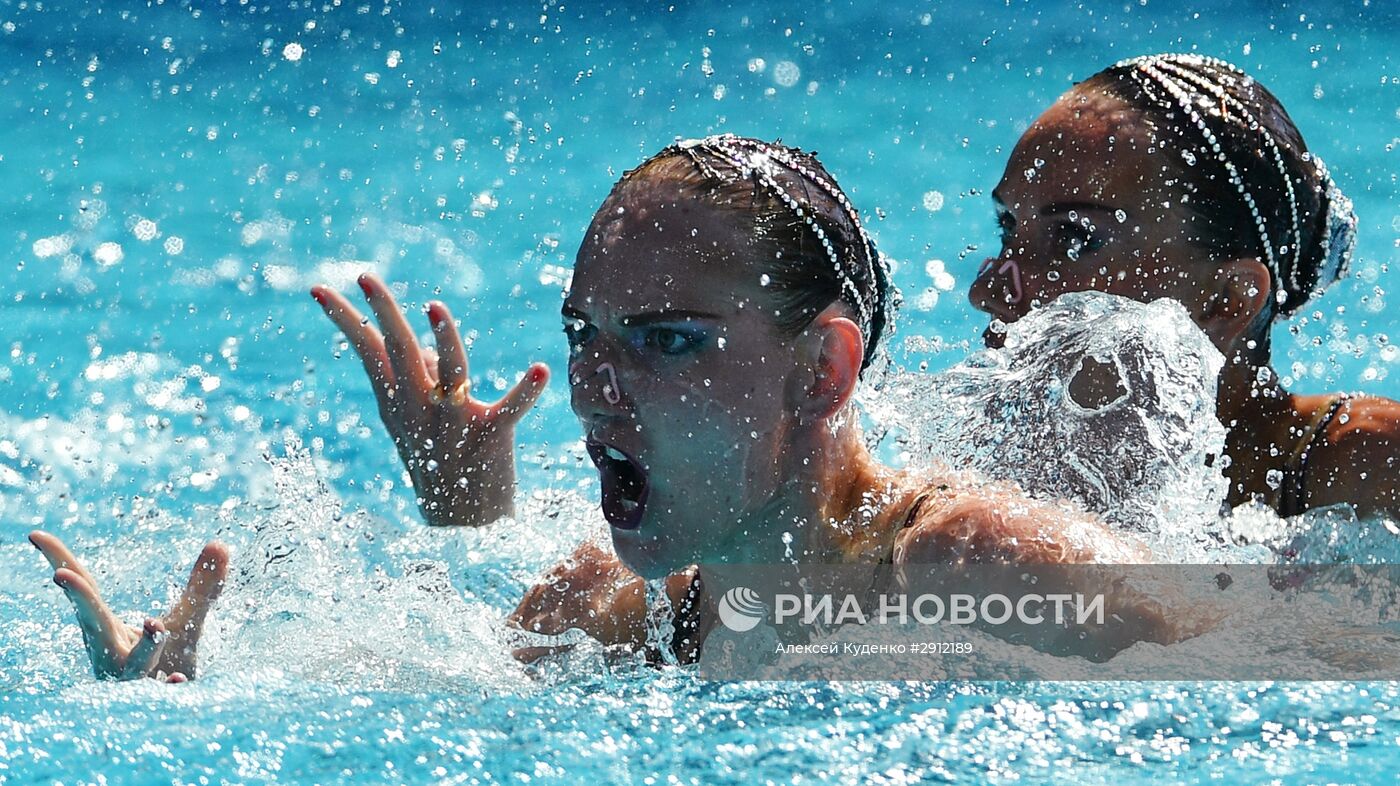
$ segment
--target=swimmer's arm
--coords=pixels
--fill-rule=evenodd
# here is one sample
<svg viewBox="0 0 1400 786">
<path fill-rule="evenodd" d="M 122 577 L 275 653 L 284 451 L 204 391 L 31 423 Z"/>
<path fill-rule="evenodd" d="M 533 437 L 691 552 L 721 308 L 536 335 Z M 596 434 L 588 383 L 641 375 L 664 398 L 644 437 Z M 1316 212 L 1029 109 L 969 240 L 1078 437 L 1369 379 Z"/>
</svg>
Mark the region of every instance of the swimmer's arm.
<svg viewBox="0 0 1400 786">
<path fill-rule="evenodd" d="M 645 581 L 624 566 L 616 556 L 591 543 L 585 543 L 566 561 L 553 569 L 538 583 L 528 590 L 518 607 L 507 619 L 507 626 L 534 633 L 555 637 L 571 629 L 579 629 L 605 647 L 637 652 L 646 645 L 646 604 Z M 673 608 L 677 608 L 690 583 L 690 572 L 682 572 L 668 577 L 666 584 Z M 518 660 L 528 663 L 567 647 L 534 646 L 517 648 L 513 653 Z"/>
<path fill-rule="evenodd" d="M 1393 518 L 1400 517 L 1400 402 L 1378 397 L 1360 397 L 1347 401 L 1327 429 L 1326 440 L 1317 445 L 1310 456 L 1307 477 L 1307 503 L 1311 509 L 1337 504 L 1350 504 L 1362 518 L 1384 515 Z"/>
<path fill-rule="evenodd" d="M 1097 565 L 1046 574 L 1065 583 L 1058 591 L 1081 591 L 1087 594 L 1104 594 L 1107 607 L 1106 625 L 1071 628 L 1046 626 L 1019 632 L 1017 640 L 1056 655 L 1075 655 L 1099 662 L 1140 641 L 1169 644 L 1202 633 L 1215 622 L 1209 614 L 1181 607 L 1169 597 L 1139 593 L 1127 582 L 1113 580 L 1113 565 L 1143 563 L 1150 558 L 1149 550 L 1085 513 L 1065 507 L 1046 505 L 1014 494 L 971 491 L 946 498 L 939 504 L 925 505 L 918 519 L 898 537 L 894 556 L 897 563 L 950 566 L 945 579 L 954 586 L 999 575 L 959 570 L 970 565 Z M 995 635 L 1009 634 L 1008 629 L 993 629 Z M 1001 588 L 996 591 L 1016 592 L 1016 588 Z"/>
<path fill-rule="evenodd" d="M 1019 564 L 1134 563 L 1148 560 L 1147 549 L 1084 512 L 1065 507 L 1047 505 L 1010 490 L 948 486 L 950 491 L 922 506 L 918 518 L 897 538 L 894 557 L 897 562 L 928 564 L 960 563 Z"/>
<path fill-rule="evenodd" d="M 541 396 L 549 377 L 545 365 L 533 363 L 519 382 L 493 405 L 471 396 L 467 352 L 447 306 L 435 300 L 426 308 L 438 350 L 420 346 L 407 319 L 382 280 L 370 273 L 360 276 L 359 283 L 383 333 L 376 329 L 344 296 L 325 286 L 312 287 L 311 294 L 354 347 L 370 379 L 382 419 L 413 482 L 420 510 L 428 524 L 479 526 L 513 514 L 516 483 L 514 452 L 515 426 Z"/>
<path fill-rule="evenodd" d="M 168 682 L 183 682 L 196 676 L 197 646 L 207 614 L 222 591 L 227 574 L 229 556 L 227 547 L 217 542 L 208 543 L 197 558 L 182 596 L 167 614 L 159 618 L 146 617 L 141 630 L 123 623 L 102 600 L 95 576 L 88 572 L 59 538 L 46 532 L 34 531 L 28 538 L 54 568 L 53 580 L 65 593 L 74 608 L 93 670 L 99 679 L 128 680 L 149 677 Z"/>
</svg>

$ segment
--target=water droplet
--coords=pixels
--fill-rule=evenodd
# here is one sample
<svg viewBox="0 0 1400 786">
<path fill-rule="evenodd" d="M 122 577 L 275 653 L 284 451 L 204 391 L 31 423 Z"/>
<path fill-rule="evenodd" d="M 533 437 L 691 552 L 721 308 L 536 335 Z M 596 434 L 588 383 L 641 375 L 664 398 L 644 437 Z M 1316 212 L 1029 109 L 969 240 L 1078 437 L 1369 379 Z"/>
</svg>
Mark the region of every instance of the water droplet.
<svg viewBox="0 0 1400 786">
<path fill-rule="evenodd" d="M 1266 483 L 1270 489 L 1276 490 L 1281 487 L 1283 478 L 1283 472 L 1278 469 L 1271 469 L 1266 472 Z"/>
<path fill-rule="evenodd" d="M 773 72 L 773 78 L 776 84 L 782 87 L 791 87 L 799 81 L 800 77 L 800 69 L 796 64 L 790 61 L 781 61 L 775 65 Z"/>
<path fill-rule="evenodd" d="M 1117 209 L 1114 214 L 1116 220 L 1120 223 L 1126 222 L 1127 216 L 1125 211 L 1121 209 Z"/>
</svg>

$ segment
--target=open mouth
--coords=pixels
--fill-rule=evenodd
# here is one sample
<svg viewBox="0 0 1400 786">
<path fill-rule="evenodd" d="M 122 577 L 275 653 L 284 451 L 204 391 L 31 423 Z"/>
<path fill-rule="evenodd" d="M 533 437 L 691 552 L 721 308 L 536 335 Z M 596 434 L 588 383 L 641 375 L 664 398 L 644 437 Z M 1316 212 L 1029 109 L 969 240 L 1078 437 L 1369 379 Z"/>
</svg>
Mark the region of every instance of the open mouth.
<svg viewBox="0 0 1400 786">
<path fill-rule="evenodd" d="M 645 509 L 649 488 L 646 469 L 634 458 L 613 446 L 589 438 L 586 443 L 588 453 L 599 472 L 602 490 L 602 510 L 610 525 L 616 528 L 629 530 L 638 528 Z"/>
</svg>

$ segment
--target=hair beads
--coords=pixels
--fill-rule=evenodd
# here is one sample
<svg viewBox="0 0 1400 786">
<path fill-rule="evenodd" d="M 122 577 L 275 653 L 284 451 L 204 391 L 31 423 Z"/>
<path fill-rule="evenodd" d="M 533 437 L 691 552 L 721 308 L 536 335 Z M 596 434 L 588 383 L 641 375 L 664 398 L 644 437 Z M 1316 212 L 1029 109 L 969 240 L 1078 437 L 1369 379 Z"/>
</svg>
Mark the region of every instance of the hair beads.
<svg viewBox="0 0 1400 786">
<path fill-rule="evenodd" d="M 1313 297 L 1346 272 L 1354 245 L 1356 220 L 1350 202 L 1338 189 L 1318 157 L 1302 152 L 1301 160 L 1314 162 L 1320 199 L 1326 202 L 1324 226 L 1312 242 L 1317 246 L 1317 278 L 1305 292 L 1309 260 L 1314 259 L 1302 241 L 1305 220 L 1317 220 L 1304 215 L 1295 179 L 1301 184 L 1306 176 L 1288 168 L 1283 147 L 1272 129 L 1239 97 L 1237 87 L 1254 85 L 1252 78 L 1230 63 L 1214 58 L 1191 54 L 1159 54 L 1124 60 L 1113 67 L 1128 72 L 1149 100 L 1166 109 L 1181 112 L 1196 128 L 1210 156 L 1216 159 L 1247 211 L 1262 248 L 1262 256 L 1278 286 L 1275 300 L 1282 306 L 1294 296 Z M 1230 154 L 1220 135 L 1233 127 L 1257 137 L 1261 155 L 1279 175 L 1288 218 L 1287 239 L 1276 246 L 1271 238 L 1269 219 L 1280 214 L 1261 209 L 1255 189 L 1262 187 Z"/>
<path fill-rule="evenodd" d="M 875 327 L 883 329 L 892 298 L 889 285 L 888 260 L 879 254 L 848 198 L 831 180 L 782 147 L 728 134 L 678 142 L 667 150 L 681 152 L 707 178 L 721 182 L 725 180 L 708 159 L 717 159 L 733 169 L 743 178 L 751 178 L 772 195 L 809 230 L 832 267 L 844 300 L 856 309 L 866 335 L 866 356 L 872 358 L 880 336 Z M 819 213 L 808 197 L 810 193 L 796 194 L 779 182 L 777 174 L 782 169 L 798 177 L 798 184 L 812 184 L 835 203 L 853 230 L 856 242 L 840 249 L 818 220 Z M 854 274 L 860 268 L 868 285 L 867 294 L 863 294 Z"/>
</svg>

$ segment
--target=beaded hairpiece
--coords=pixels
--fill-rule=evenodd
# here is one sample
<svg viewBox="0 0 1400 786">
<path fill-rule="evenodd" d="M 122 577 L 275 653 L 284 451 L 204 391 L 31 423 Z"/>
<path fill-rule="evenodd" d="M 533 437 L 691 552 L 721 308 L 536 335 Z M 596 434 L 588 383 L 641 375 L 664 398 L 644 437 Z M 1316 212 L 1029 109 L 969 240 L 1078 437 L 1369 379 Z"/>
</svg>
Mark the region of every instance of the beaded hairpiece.
<svg viewBox="0 0 1400 786">
<path fill-rule="evenodd" d="M 866 356 L 871 358 L 877 337 L 871 329 L 877 316 L 887 311 L 885 291 L 889 276 L 887 259 L 877 251 L 854 207 L 844 193 L 833 183 L 781 148 L 730 134 L 721 134 L 704 138 L 679 141 L 667 150 L 681 152 L 708 178 L 718 181 L 725 180 L 700 152 L 704 152 L 723 161 L 736 170 L 742 178 L 752 178 L 784 204 L 794 216 L 805 224 L 817 239 L 834 270 L 843 292 L 857 310 L 867 335 Z M 776 167 L 785 169 L 817 187 L 837 204 L 854 229 L 864 256 L 865 273 L 876 302 L 864 297 L 829 236 L 817 220 L 817 212 L 782 186 L 775 177 Z"/>
<path fill-rule="evenodd" d="M 1321 240 L 1322 250 L 1319 276 L 1311 295 L 1317 295 L 1328 285 L 1344 276 L 1349 268 L 1356 240 L 1357 219 L 1352 202 L 1336 185 L 1325 164 L 1320 157 L 1311 154 L 1310 159 L 1316 165 L 1321 180 L 1325 185 L 1327 204 L 1326 228 Z"/>
<path fill-rule="evenodd" d="M 1281 304 L 1287 300 L 1289 292 L 1300 292 L 1302 288 L 1299 279 L 1304 256 L 1301 238 L 1301 217 L 1296 193 L 1277 142 L 1247 107 L 1227 90 L 1223 80 L 1251 80 L 1242 70 L 1224 60 L 1193 54 L 1161 54 L 1134 58 L 1117 63 L 1116 68 L 1127 68 L 1152 101 L 1177 106 L 1199 130 L 1207 147 L 1222 167 L 1250 212 L 1268 266 L 1276 281 L 1288 283 L 1277 292 L 1276 299 Z M 1218 138 L 1207 123 L 1207 115 L 1227 121 L 1232 112 L 1249 130 L 1259 132 L 1278 172 L 1288 198 L 1291 242 L 1275 249 L 1271 241 L 1266 220 L 1236 165 L 1224 152 Z M 1304 156 L 1316 163 L 1327 203 L 1327 225 L 1321 240 L 1322 259 L 1318 277 L 1310 293 L 1313 297 L 1345 273 L 1354 245 L 1356 220 L 1351 203 L 1341 192 L 1317 156 Z M 1224 77 L 1213 79 L 1198 71 L 1204 65 L 1224 73 Z M 1283 261 L 1291 256 L 1287 277 L 1283 271 Z M 1166 91 L 1166 99 L 1156 91 L 1156 86 Z"/>
</svg>

